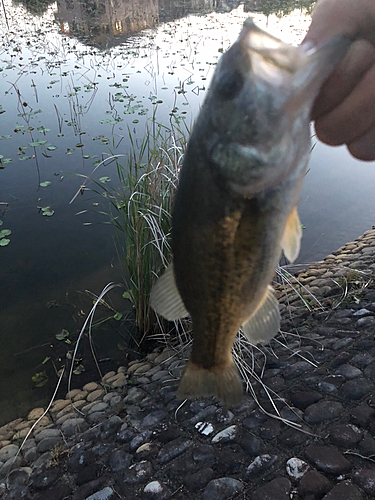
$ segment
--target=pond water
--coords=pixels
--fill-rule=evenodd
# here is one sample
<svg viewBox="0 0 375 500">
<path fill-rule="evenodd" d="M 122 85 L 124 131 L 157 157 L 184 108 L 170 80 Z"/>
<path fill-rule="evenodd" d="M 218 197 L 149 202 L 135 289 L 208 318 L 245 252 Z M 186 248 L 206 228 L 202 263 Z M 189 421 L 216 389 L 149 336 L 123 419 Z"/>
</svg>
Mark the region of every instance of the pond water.
<svg viewBox="0 0 375 500">
<path fill-rule="evenodd" d="M 101 190 L 92 180 L 115 187 L 118 183 L 115 163 L 104 164 L 94 171 L 99 162 L 113 154 L 127 155 L 131 143 L 140 145 L 152 120 L 169 127 L 172 121 L 190 127 L 198 111 L 218 59 L 237 37 L 242 23 L 251 14 L 259 26 L 290 43 L 300 43 L 310 22 L 311 1 L 298 2 L 284 1 L 255 0 L 244 3 L 232 0 L 158 1 L 91 1 L 67 0 L 56 2 L 2 0 L 0 26 L 0 230 L 9 229 L 9 244 L 0 247 L 0 336 L 2 345 L 0 369 L 0 423 L 24 414 L 29 408 L 45 403 L 52 392 L 50 384 L 37 388 L 32 375 L 46 371 L 53 386 L 57 379 L 48 357 L 59 332 L 76 330 L 83 322 L 92 304 L 93 294 L 98 294 L 109 281 L 122 282 L 114 241 L 114 231 L 105 214 L 109 209 L 107 201 L 93 191 Z M 344 148 L 331 148 L 318 143 L 313 151 L 299 206 L 300 218 L 305 227 L 299 263 L 317 261 L 371 227 L 375 222 L 375 166 L 355 161 Z M 99 358 L 110 358 L 116 364 L 123 360 L 124 352 L 117 347 L 127 341 L 112 320 L 99 327 L 94 337 Z M 110 299 L 112 307 L 102 317 L 127 307 L 118 290 Z M 74 378 L 78 385 L 85 379 L 82 373 Z M 81 192 L 83 176 L 90 178 Z"/>
</svg>

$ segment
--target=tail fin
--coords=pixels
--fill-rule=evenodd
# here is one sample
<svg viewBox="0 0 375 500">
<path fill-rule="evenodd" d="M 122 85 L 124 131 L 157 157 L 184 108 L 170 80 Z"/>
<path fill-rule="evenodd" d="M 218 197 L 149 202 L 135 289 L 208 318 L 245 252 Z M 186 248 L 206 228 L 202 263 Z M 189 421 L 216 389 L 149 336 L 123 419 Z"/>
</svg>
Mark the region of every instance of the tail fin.
<svg viewBox="0 0 375 500">
<path fill-rule="evenodd" d="M 235 365 L 232 360 L 231 365 L 224 370 L 214 369 L 209 370 L 198 366 L 194 363 L 189 361 L 183 374 L 177 394 L 178 399 L 186 399 L 198 397 L 208 397 L 215 396 L 228 406 L 239 404 L 241 401 L 243 393 L 242 383 Z"/>
</svg>

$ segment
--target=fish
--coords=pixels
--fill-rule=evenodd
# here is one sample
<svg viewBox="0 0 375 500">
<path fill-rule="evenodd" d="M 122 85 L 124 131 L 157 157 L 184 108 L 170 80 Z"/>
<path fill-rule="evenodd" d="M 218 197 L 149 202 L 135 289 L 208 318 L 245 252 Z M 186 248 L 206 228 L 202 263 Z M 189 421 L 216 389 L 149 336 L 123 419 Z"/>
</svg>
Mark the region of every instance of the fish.
<svg viewBox="0 0 375 500">
<path fill-rule="evenodd" d="M 314 101 L 323 83 L 344 56 L 351 42 L 347 35 L 337 36 L 320 46 L 291 46 L 262 30 L 249 18 L 244 23 L 238 39 L 219 60 L 210 85 L 189 139 L 179 177 L 172 215 L 172 262 L 155 284 L 150 295 L 151 308 L 171 322 L 191 315 L 194 344 L 177 392 L 178 399 L 215 396 L 227 406 L 240 404 L 243 394 L 243 386 L 232 356 L 232 346 L 239 328 L 252 344 L 268 343 L 279 331 L 280 319 L 278 302 L 270 285 L 282 252 L 293 263 L 299 254 L 302 232 L 297 207 L 311 147 L 310 136 L 310 114 Z"/>
</svg>

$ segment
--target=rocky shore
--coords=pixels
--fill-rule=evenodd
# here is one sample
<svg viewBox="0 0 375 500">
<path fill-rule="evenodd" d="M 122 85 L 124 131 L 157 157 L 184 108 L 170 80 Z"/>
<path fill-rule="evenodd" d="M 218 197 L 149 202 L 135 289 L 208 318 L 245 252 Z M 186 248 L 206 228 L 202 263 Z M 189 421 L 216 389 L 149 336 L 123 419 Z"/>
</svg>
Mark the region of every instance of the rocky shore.
<svg viewBox="0 0 375 500">
<path fill-rule="evenodd" d="M 175 393 L 187 356 L 187 351 L 159 348 L 146 357 L 105 375 L 101 381 L 87 384 L 80 390 L 69 391 L 65 399 L 56 400 L 47 412 L 42 408 L 33 409 L 25 419 L 20 418 L 0 428 L 0 498 L 8 500 L 47 500 L 184 499 L 220 500 L 231 499 L 270 500 L 362 500 L 375 498 L 375 231 L 371 230 L 296 276 L 287 273 L 275 286 L 282 315 L 281 334 L 261 350 L 252 347 L 244 341 L 237 341 L 236 350 L 248 358 L 246 384 L 248 391 L 240 406 L 225 408 L 214 399 L 200 399 L 184 402 L 176 401 Z M 28 434 L 27 439 L 20 450 L 20 445 Z"/>
</svg>

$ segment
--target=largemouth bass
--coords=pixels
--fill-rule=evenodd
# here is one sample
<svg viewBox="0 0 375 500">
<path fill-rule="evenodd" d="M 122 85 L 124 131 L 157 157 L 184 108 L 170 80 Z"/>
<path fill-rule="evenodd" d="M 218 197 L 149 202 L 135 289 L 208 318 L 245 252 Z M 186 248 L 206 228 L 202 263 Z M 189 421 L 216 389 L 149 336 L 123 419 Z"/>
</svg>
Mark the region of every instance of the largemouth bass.
<svg viewBox="0 0 375 500">
<path fill-rule="evenodd" d="M 238 39 L 220 59 L 188 144 L 181 172 L 173 210 L 172 235 L 173 262 L 155 285 L 151 294 L 151 306 L 168 320 L 175 320 L 191 314 L 193 326 L 193 348 L 177 393 L 179 398 L 218 396 L 227 405 L 240 403 L 242 396 L 242 384 L 231 354 L 232 344 L 240 327 L 251 343 L 268 342 L 279 330 L 279 307 L 270 284 L 282 251 L 291 263 L 298 257 L 302 232 L 296 206 L 298 201 L 310 150 L 310 114 L 313 102 L 322 84 L 345 54 L 350 42 L 347 36 L 336 37 L 323 46 L 315 48 L 293 47 L 266 33 L 247 19 Z"/>
</svg>

